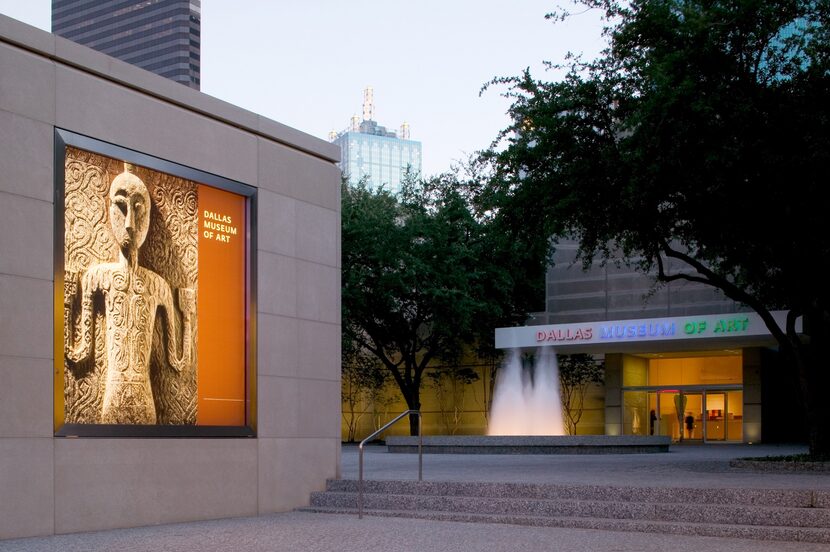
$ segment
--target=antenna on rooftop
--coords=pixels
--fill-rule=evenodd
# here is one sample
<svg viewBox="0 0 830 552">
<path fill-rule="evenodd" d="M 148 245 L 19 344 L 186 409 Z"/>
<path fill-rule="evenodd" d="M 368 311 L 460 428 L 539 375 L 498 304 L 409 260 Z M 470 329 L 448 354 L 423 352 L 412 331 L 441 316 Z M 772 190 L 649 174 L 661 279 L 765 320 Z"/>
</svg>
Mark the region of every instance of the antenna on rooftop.
<svg viewBox="0 0 830 552">
<path fill-rule="evenodd" d="M 359 118 L 355 113 L 351 118 L 351 130 L 354 131 L 358 131 L 360 126 L 360 123 Z"/>
<path fill-rule="evenodd" d="M 363 121 L 373 120 L 373 87 L 367 87 L 364 91 L 363 114 Z"/>
<path fill-rule="evenodd" d="M 405 139 L 406 140 L 410 139 L 410 127 L 408 122 L 403 122 L 400 128 L 400 135 L 401 139 Z"/>
<path fill-rule="evenodd" d="M 337 137 L 337 133 L 335 130 L 331 130 L 328 135 L 329 141 L 334 141 Z"/>
</svg>

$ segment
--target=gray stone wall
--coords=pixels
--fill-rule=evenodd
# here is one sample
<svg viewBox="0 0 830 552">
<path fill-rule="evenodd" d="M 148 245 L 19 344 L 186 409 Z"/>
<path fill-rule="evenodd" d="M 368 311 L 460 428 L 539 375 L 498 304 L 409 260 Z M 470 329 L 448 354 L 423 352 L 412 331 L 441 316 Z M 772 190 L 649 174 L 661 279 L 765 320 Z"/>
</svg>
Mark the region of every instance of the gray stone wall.
<svg viewBox="0 0 830 552">
<path fill-rule="evenodd" d="M 548 269 L 546 283 L 546 312 L 536 314 L 533 324 L 552 324 L 607 320 L 615 320 L 738 312 L 744 309 L 713 288 L 695 283 L 680 281 L 654 286 L 654 278 L 623 264 L 609 263 L 603 266 L 596 262 L 587 271 L 583 270 L 581 261 L 575 262 L 577 243 L 572 240 L 562 240 L 556 247 L 552 265 Z M 677 271 L 679 263 L 675 261 L 668 264 L 669 271 Z"/>
<path fill-rule="evenodd" d="M 76 44 L 0 15 L 0 306 L 0 539 L 282 511 L 307 504 L 310 492 L 323 489 L 326 478 L 338 476 L 340 441 L 340 233 L 338 149 L 330 144 Z M 257 437 L 253 439 L 55 439 L 53 409 L 54 140 L 54 128 L 65 129 L 258 187 L 258 311 L 253 321 L 257 334 Z"/>
<path fill-rule="evenodd" d="M 605 373 L 604 377 L 605 391 L 605 435 L 622 435 L 622 389 L 623 355 L 619 353 L 605 354 Z"/>
<path fill-rule="evenodd" d="M 763 363 L 761 348 L 744 348 L 743 353 L 742 379 L 743 383 L 743 442 L 757 443 L 762 441 L 762 380 L 761 376 Z"/>
</svg>

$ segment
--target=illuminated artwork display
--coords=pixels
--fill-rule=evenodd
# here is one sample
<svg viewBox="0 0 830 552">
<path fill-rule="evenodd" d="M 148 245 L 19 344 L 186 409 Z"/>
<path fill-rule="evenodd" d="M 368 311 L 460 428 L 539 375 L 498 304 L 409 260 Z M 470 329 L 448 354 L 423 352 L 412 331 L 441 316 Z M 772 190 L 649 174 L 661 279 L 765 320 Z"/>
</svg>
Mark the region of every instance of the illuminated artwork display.
<svg viewBox="0 0 830 552">
<path fill-rule="evenodd" d="M 252 188 L 203 173 L 70 133 L 60 132 L 63 176 L 56 179 L 62 196 L 62 243 L 56 243 L 56 302 L 62 306 L 61 350 L 56 352 L 56 429 L 98 427 L 251 427 L 250 367 L 250 256 Z"/>
</svg>

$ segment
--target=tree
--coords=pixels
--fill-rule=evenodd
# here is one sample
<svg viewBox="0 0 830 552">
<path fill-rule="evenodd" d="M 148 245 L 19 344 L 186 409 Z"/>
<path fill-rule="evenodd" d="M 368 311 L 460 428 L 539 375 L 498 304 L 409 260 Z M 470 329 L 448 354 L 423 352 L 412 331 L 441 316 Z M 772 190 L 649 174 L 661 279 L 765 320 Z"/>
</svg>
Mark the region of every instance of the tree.
<svg viewBox="0 0 830 552">
<path fill-rule="evenodd" d="M 370 399 L 372 406 L 372 432 L 377 431 L 391 418 L 390 413 L 390 409 L 398 402 L 397 387 L 392 381 L 391 375 L 383 367 L 379 373 L 384 377 L 384 386 L 373 388 L 370 395 Z"/>
<path fill-rule="evenodd" d="M 443 423 L 447 434 L 456 435 L 464 411 L 464 403 L 466 392 L 472 384 L 479 380 L 479 376 L 474 370 L 466 366 L 448 365 L 438 367 L 426 373 L 431 382 L 432 386 L 435 391 Z"/>
<path fill-rule="evenodd" d="M 585 396 L 589 387 L 594 384 L 602 384 L 604 375 L 604 367 L 589 354 L 576 354 L 572 355 L 558 355 L 559 378 L 563 411 L 565 415 L 565 423 L 568 434 L 575 435 L 577 425 L 581 419 L 584 409 Z"/>
<path fill-rule="evenodd" d="M 362 185 L 351 186 L 344 182 L 342 193 L 342 318 L 344 337 L 379 360 L 397 384 L 409 409 L 420 410 L 420 392 L 424 371 L 433 360 L 451 363 L 458 359 L 465 347 L 492 348 L 493 327 L 520 324 L 533 304 L 540 301 L 544 259 L 529 256 L 526 250 L 492 228 L 492 223 L 485 217 L 476 216 L 471 206 L 469 186 L 454 175 L 448 174 L 428 180 L 407 180 L 399 197 L 381 189 L 373 192 Z M 413 416 L 410 420 L 410 432 L 417 435 L 417 421 Z"/>
<path fill-rule="evenodd" d="M 510 87 L 512 125 L 500 135 L 501 144 L 484 155 L 494 174 L 482 197 L 483 207 L 497 210 L 500 222 L 518 231 L 527 243 L 542 236 L 576 236 L 584 263 L 609 258 L 617 251 L 662 281 L 684 280 L 705 283 L 757 312 L 767 325 L 799 386 L 806 410 L 811 454 L 830 453 L 830 409 L 822 403 L 830 378 L 826 365 L 830 348 L 830 288 L 826 283 L 830 261 L 830 239 L 826 230 L 827 201 L 823 199 L 830 159 L 830 4 L 825 0 L 640 0 L 624 3 L 600 0 L 582 2 L 590 8 L 604 10 L 608 48 L 593 62 L 570 59 L 565 78 L 552 82 L 538 81 L 529 74 L 493 81 Z M 787 323 L 779 327 L 770 311 L 787 310 Z M 797 318 L 803 320 L 803 333 L 797 333 Z"/>
<path fill-rule="evenodd" d="M 341 394 L 344 407 L 342 414 L 347 427 L 347 442 L 354 442 L 356 437 L 359 422 L 367 412 L 369 405 L 374 409 L 376 405 L 376 400 L 386 385 L 388 380 L 387 373 L 379 369 L 377 359 L 360 350 L 353 347 L 353 342 L 344 341 L 342 348 L 341 371 Z"/>
</svg>

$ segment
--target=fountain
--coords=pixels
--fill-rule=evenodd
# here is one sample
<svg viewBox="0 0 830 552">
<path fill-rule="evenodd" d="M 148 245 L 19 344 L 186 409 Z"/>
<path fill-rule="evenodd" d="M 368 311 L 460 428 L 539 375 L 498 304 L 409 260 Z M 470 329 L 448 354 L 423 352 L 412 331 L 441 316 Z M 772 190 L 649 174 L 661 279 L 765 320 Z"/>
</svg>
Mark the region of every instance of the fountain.
<svg viewBox="0 0 830 552">
<path fill-rule="evenodd" d="M 565 435 L 556 356 L 551 347 L 543 347 L 537 352 L 536 361 L 529 369 L 523 365 L 520 351 L 515 349 L 510 352 L 503 368 L 499 373 L 494 392 L 488 428 L 488 435 L 554 436 Z"/>
<path fill-rule="evenodd" d="M 603 454 L 669 452 L 670 438 L 666 436 L 610 435 L 565 435 L 556 355 L 552 347 L 542 347 L 537 350 L 533 367 L 524 366 L 520 350 L 514 349 L 510 351 L 496 381 L 487 436 L 423 436 L 423 453 L 466 454 Z M 416 453 L 418 449 L 418 437 L 389 436 L 386 441 L 387 451 L 399 453 Z"/>
</svg>

